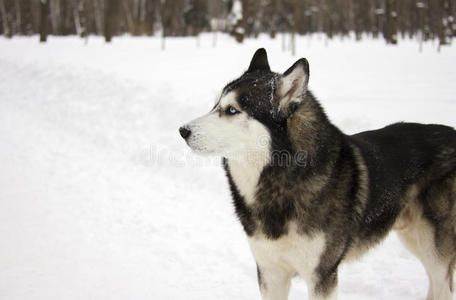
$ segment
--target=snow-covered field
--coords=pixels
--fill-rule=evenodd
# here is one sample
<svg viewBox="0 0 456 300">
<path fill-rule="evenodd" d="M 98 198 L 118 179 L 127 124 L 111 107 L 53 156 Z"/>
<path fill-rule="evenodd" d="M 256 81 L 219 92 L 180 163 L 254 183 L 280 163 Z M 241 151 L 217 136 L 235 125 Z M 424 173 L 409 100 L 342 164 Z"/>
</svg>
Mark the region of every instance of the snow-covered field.
<svg viewBox="0 0 456 300">
<path fill-rule="evenodd" d="M 226 36 L 219 36 L 217 46 L 212 47 L 212 35 L 202 36 L 199 49 L 194 39 L 175 39 L 166 41 L 166 52 L 160 51 L 160 39 L 123 37 L 106 46 L 100 38 L 90 38 L 87 45 L 78 38 L 51 38 L 47 44 L 37 44 L 37 38 L 0 39 L 0 299 L 260 299 L 256 281 L 256 269 L 243 232 L 235 217 L 225 178 L 218 160 L 201 158 L 190 153 L 176 130 L 181 124 L 209 110 L 222 86 L 246 69 L 253 53 L 258 47 L 267 47 L 273 70 L 283 71 L 298 58 L 282 52 L 280 39 L 247 40 L 241 47 Z M 326 47 L 324 40 L 315 37 L 298 39 L 298 55 L 307 57 L 311 68 L 310 87 L 321 101 L 333 121 L 348 133 L 375 128 L 400 120 L 456 125 L 456 46 L 446 47 L 438 54 L 436 45 L 426 44 L 421 54 L 416 42 L 402 41 L 398 47 L 386 47 L 382 41 L 332 41 Z M 427 288 L 425 273 L 418 261 L 402 247 L 393 233 L 384 243 L 358 262 L 343 267 L 340 277 L 340 299 L 424 299 Z M 296 280 L 289 299 L 306 299 L 307 292 L 303 281 Z"/>
</svg>

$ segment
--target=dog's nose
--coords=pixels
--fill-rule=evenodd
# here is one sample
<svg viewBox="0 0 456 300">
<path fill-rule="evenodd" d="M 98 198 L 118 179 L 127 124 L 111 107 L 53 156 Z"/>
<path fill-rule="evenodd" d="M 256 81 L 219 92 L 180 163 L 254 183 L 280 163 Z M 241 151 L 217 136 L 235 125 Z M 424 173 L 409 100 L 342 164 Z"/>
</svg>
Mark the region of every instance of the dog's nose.
<svg viewBox="0 0 456 300">
<path fill-rule="evenodd" d="M 186 139 L 190 136 L 191 132 L 192 131 L 187 128 L 183 126 L 179 128 L 180 135 L 185 139 Z"/>
</svg>

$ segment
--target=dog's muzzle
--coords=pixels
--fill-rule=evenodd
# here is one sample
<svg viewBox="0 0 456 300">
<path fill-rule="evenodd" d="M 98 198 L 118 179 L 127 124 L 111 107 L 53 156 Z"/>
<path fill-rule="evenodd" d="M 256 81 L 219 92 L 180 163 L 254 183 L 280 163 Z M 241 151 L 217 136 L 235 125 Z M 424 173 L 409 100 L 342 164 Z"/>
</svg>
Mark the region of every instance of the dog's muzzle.
<svg viewBox="0 0 456 300">
<path fill-rule="evenodd" d="M 191 132 L 191 130 L 184 126 L 183 126 L 179 128 L 179 132 L 182 137 L 182 138 L 186 139 L 190 136 Z"/>
</svg>

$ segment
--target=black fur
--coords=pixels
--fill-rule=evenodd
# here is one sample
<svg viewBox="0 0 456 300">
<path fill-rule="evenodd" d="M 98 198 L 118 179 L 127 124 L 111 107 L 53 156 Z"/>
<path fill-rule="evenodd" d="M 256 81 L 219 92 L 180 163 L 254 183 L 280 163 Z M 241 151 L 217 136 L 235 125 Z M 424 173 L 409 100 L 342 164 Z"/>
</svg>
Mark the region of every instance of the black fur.
<svg viewBox="0 0 456 300">
<path fill-rule="evenodd" d="M 397 123 L 378 130 L 363 132 L 350 137 L 351 141 L 359 147 L 369 169 L 369 176 L 371 184 L 369 186 L 369 201 L 361 224 L 360 235 L 362 239 L 372 239 L 381 238 L 383 234 L 387 232 L 394 222 L 401 209 L 405 204 L 403 200 L 406 192 L 410 185 L 419 184 L 422 190 L 422 194 L 428 190 L 428 186 L 434 186 L 433 181 L 439 181 L 456 171 L 456 153 L 447 157 L 439 158 L 439 154 L 446 148 L 456 149 L 456 131 L 450 127 L 439 125 L 426 125 L 411 123 Z M 430 221 L 437 222 L 431 218 L 432 211 L 424 214 Z M 428 197 L 420 197 L 421 202 Z M 383 228 L 382 232 L 378 232 L 379 228 Z M 425 200 L 422 205 L 427 206 Z"/>
<path fill-rule="evenodd" d="M 259 286 L 264 289 L 267 288 L 266 283 L 263 281 L 262 272 L 258 265 L 257 266 L 257 278 Z"/>
<path fill-rule="evenodd" d="M 269 63 L 268 62 L 266 50 L 263 48 L 259 48 L 255 53 L 251 61 L 250 65 L 248 69 L 248 72 L 258 71 L 259 70 L 266 71 L 270 71 Z"/>
<path fill-rule="evenodd" d="M 253 235 L 256 227 L 252 215 L 252 211 L 246 204 L 244 198 L 240 194 L 229 172 L 228 166 L 225 158 L 223 158 L 222 163 L 227 175 L 234 205 L 235 211 L 245 231 L 249 236 Z"/>
</svg>

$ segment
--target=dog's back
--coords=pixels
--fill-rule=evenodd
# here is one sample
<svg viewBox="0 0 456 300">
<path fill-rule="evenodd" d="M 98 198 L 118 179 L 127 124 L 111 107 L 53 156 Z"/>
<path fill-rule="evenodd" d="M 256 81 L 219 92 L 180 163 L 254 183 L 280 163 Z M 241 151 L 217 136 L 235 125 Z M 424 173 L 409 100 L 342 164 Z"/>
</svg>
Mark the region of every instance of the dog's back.
<svg viewBox="0 0 456 300">
<path fill-rule="evenodd" d="M 360 229 L 359 236 L 363 244 L 377 240 L 393 226 L 406 246 L 422 261 L 430 277 L 445 277 L 449 282 L 451 291 L 453 282 L 452 276 L 456 261 L 456 131 L 450 127 L 439 125 L 427 125 L 412 123 L 397 123 L 378 130 L 362 132 L 350 137 L 362 154 L 369 175 L 369 200 Z M 442 294 L 446 290 L 442 286 Z M 383 228 L 384 232 L 377 230 Z"/>
<path fill-rule="evenodd" d="M 451 171 L 456 171 L 456 131 L 451 127 L 440 125 L 426 125 L 414 123 L 397 123 L 377 130 L 367 131 L 356 134 L 352 136 L 353 141 L 358 145 L 368 165 L 372 166 L 371 175 L 375 177 L 371 179 L 381 180 L 387 184 L 394 178 L 401 178 L 401 182 L 391 182 L 393 190 L 397 186 L 411 184 L 424 179 L 435 180 Z"/>
</svg>

